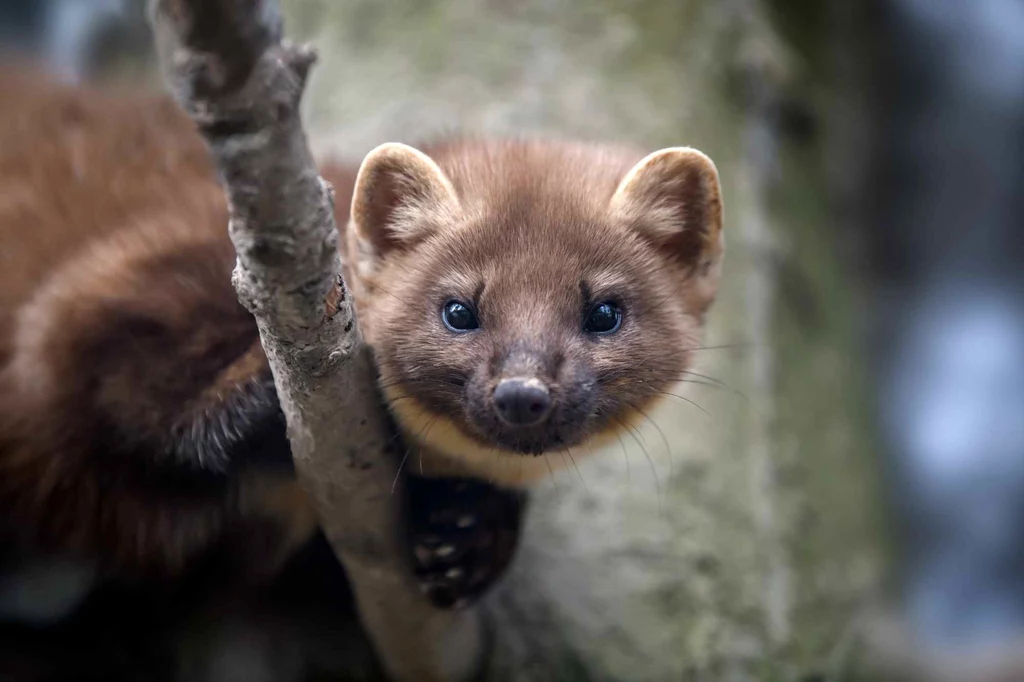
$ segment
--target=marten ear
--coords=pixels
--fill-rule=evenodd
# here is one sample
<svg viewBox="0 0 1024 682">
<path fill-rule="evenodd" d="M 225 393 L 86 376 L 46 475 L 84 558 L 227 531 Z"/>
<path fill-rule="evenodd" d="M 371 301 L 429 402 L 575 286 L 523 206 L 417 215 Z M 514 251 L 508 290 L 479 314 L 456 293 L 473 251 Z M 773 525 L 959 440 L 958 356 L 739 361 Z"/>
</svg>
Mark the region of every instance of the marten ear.
<svg viewBox="0 0 1024 682">
<path fill-rule="evenodd" d="M 671 259 L 700 276 L 714 276 L 723 252 L 722 229 L 722 203 L 717 169 L 709 157 L 697 150 L 684 147 L 672 147 L 651 153 L 630 170 L 621 181 L 611 200 L 612 212 L 632 225 Z"/>
<path fill-rule="evenodd" d="M 363 160 L 356 179 L 351 211 L 351 221 L 359 238 L 370 243 L 377 254 L 381 255 L 395 248 L 407 248 L 430 234 L 436 226 L 455 218 L 459 211 L 459 202 L 452 184 L 434 161 L 420 151 L 401 143 L 386 143 L 372 150 Z"/>
</svg>

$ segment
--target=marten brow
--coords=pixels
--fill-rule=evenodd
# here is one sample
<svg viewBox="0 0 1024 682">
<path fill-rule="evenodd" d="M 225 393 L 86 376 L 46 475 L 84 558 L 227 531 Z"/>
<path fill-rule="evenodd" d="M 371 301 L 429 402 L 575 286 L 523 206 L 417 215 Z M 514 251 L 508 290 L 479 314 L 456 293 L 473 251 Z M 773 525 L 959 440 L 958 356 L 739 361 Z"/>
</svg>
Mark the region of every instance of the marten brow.
<svg viewBox="0 0 1024 682">
<path fill-rule="evenodd" d="M 486 288 L 486 280 L 481 279 L 475 288 L 471 300 L 474 309 L 479 310 L 479 304 L 484 292 Z"/>
</svg>

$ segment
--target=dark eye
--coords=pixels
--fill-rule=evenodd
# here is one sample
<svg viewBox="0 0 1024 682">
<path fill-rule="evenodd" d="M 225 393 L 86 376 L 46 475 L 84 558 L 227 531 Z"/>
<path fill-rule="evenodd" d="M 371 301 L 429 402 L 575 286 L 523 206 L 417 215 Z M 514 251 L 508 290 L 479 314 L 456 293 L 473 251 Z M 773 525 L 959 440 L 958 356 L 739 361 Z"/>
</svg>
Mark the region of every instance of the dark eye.
<svg viewBox="0 0 1024 682">
<path fill-rule="evenodd" d="M 443 320 L 446 326 L 453 331 L 461 332 L 474 330 L 478 328 L 479 324 L 475 314 L 470 309 L 468 306 L 458 301 L 449 301 L 444 306 L 442 313 Z"/>
<path fill-rule="evenodd" d="M 620 309 L 614 303 L 608 302 L 603 302 L 592 307 L 587 315 L 584 324 L 584 330 L 589 333 L 598 334 L 608 334 L 616 332 L 621 324 L 622 315 Z"/>
</svg>

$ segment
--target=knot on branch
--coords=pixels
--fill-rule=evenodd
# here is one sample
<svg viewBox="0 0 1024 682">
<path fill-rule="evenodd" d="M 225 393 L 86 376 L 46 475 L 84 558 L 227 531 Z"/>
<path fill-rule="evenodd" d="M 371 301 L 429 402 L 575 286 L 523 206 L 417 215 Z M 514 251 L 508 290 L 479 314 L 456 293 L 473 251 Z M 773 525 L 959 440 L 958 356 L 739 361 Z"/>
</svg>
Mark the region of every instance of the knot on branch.
<svg viewBox="0 0 1024 682">
<path fill-rule="evenodd" d="M 283 23 L 278 3 L 273 0 L 150 0 L 149 8 L 151 24 L 157 28 L 158 48 L 179 47 L 198 54 L 218 55 L 218 59 L 203 79 L 196 81 L 196 95 L 209 96 L 211 90 L 222 93 L 237 88 L 246 80 L 254 65 L 268 48 L 281 42 L 283 34 Z M 170 56 L 171 52 L 159 49 L 160 57 Z"/>
<path fill-rule="evenodd" d="M 236 87 L 228 87 L 224 62 L 218 55 L 181 50 L 175 54 L 172 81 L 177 98 L 187 110 L 204 136 L 210 144 L 216 144 L 237 136 L 254 135 L 297 116 L 309 71 L 316 58 L 315 51 L 305 46 L 283 44 L 268 50 L 256 61 L 245 80 Z"/>
<path fill-rule="evenodd" d="M 335 286 L 330 289 L 325 297 L 325 317 L 329 319 L 342 312 L 342 307 L 347 301 L 346 286 L 340 273 L 336 278 Z M 350 331 L 351 322 L 348 322 L 345 332 Z"/>
<path fill-rule="evenodd" d="M 309 46 L 293 44 L 282 39 L 282 21 L 277 3 L 270 0 L 151 0 L 150 9 L 159 53 L 166 68 L 168 80 L 176 99 L 190 114 L 210 143 L 232 136 L 252 134 L 297 114 L 309 71 L 316 59 L 316 52 Z"/>
</svg>

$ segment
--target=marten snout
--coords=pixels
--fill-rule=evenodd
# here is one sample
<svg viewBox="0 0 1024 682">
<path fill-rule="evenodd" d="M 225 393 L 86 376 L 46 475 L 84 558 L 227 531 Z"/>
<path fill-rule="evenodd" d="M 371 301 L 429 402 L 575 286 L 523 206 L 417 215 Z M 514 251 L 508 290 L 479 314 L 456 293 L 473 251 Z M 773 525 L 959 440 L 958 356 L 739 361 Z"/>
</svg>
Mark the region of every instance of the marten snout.
<svg viewBox="0 0 1024 682">
<path fill-rule="evenodd" d="M 561 335 L 549 331 L 547 339 L 534 337 L 503 342 L 500 336 L 500 327 L 494 325 L 492 334 L 499 337 L 496 344 L 483 335 L 490 331 L 485 327 L 476 343 L 486 348 L 487 360 L 480 363 L 468 374 L 455 411 L 466 415 L 459 425 L 483 443 L 523 454 L 535 454 L 576 444 L 587 431 L 596 393 L 584 360 L 566 352 L 559 340 Z"/>
<path fill-rule="evenodd" d="M 538 424 L 548 417 L 551 411 L 552 403 L 550 392 L 545 383 L 534 377 L 515 377 L 501 380 L 494 389 L 492 396 L 493 406 L 500 419 L 511 427 L 531 426 Z"/>
</svg>

